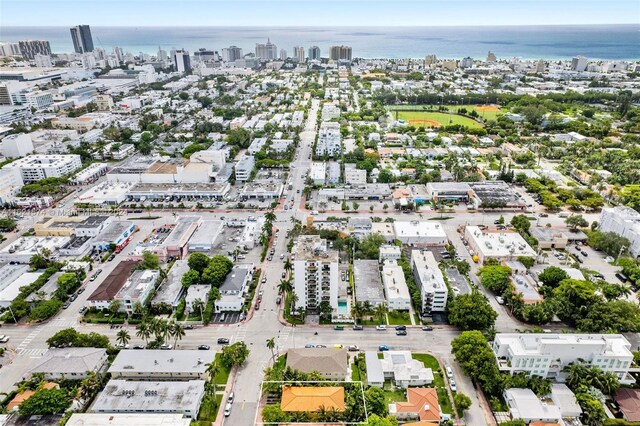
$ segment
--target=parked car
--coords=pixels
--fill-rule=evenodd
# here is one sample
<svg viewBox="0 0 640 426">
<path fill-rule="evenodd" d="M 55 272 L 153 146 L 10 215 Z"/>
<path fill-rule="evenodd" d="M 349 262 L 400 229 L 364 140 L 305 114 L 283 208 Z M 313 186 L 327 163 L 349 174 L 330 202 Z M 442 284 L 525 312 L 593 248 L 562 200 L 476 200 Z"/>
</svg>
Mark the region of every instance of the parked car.
<svg viewBox="0 0 640 426">
<path fill-rule="evenodd" d="M 457 388 L 456 384 L 454 380 L 452 380 L 451 379 L 450 384 L 451 391 L 455 392 L 457 389 Z"/>
<path fill-rule="evenodd" d="M 429 326 L 423 326 L 422 329 L 424 331 L 432 331 L 433 329 L 433 327 Z"/>
<path fill-rule="evenodd" d="M 402 330 L 406 330 L 406 326 L 402 325 L 399 325 L 395 327 L 395 330 L 398 331 Z"/>
<path fill-rule="evenodd" d="M 344 330 L 344 326 L 342 325 L 335 325 L 334 328 L 334 330 Z"/>
<path fill-rule="evenodd" d="M 358 331 L 360 331 L 364 329 L 362 325 L 354 325 L 353 328 L 353 330 Z"/>
<path fill-rule="evenodd" d="M 227 402 L 230 404 L 232 404 L 234 400 L 234 392 L 231 392 L 228 397 Z"/>
<path fill-rule="evenodd" d="M 137 344 L 133 346 L 133 349 L 138 350 L 140 350 L 145 349 L 145 345 L 141 344 Z"/>
<path fill-rule="evenodd" d="M 161 350 L 169 350 L 173 349 L 173 345 L 166 343 L 164 345 L 163 343 L 160 347 Z"/>
<path fill-rule="evenodd" d="M 227 344 L 229 343 L 229 339 L 227 338 L 218 338 L 217 341 L 218 344 Z"/>
<path fill-rule="evenodd" d="M 232 405 L 231 403 L 227 403 L 224 410 L 224 415 L 225 417 L 229 417 L 231 412 Z"/>
<path fill-rule="evenodd" d="M 407 331 L 405 330 L 397 330 L 396 333 L 396 335 L 401 336 L 405 336 L 407 335 Z"/>
<path fill-rule="evenodd" d="M 387 351 L 389 350 L 389 346 L 385 345 L 380 345 L 378 349 L 380 351 Z"/>
<path fill-rule="evenodd" d="M 381 331 L 386 331 L 387 328 L 386 325 L 377 325 L 376 328 L 376 330 Z"/>
<path fill-rule="evenodd" d="M 317 347 L 313 344 L 307 344 L 306 343 L 305 348 L 314 348 Z"/>
<path fill-rule="evenodd" d="M 121 349 L 129 349 L 129 344 L 125 344 L 119 343 L 120 344 L 116 344 L 116 348 Z"/>
<path fill-rule="evenodd" d="M 348 349 L 350 351 L 355 352 L 359 351 L 359 349 L 357 345 L 350 345 Z"/>
<path fill-rule="evenodd" d="M 202 344 L 204 345 L 199 345 L 198 348 L 200 350 L 209 350 L 211 346 L 207 345 Z"/>
</svg>

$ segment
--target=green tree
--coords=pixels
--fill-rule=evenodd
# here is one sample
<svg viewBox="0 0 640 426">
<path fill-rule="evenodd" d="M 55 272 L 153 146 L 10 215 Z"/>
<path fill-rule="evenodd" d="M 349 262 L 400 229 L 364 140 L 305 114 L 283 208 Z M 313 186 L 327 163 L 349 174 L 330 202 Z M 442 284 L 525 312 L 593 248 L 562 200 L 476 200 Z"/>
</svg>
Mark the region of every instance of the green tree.
<svg viewBox="0 0 640 426">
<path fill-rule="evenodd" d="M 515 228 L 519 231 L 526 233 L 528 233 L 531 225 L 530 221 L 526 215 L 514 215 L 510 223 Z"/>
<path fill-rule="evenodd" d="M 375 233 L 370 233 L 360 240 L 356 245 L 357 253 L 357 257 L 367 259 L 378 259 L 380 247 L 385 243 L 385 238 L 381 234 Z"/>
<path fill-rule="evenodd" d="M 560 307 L 558 314 L 561 318 L 575 324 L 584 317 L 584 314 L 598 304 L 603 302 L 602 297 L 596 294 L 596 286 L 592 283 L 586 281 L 582 281 L 570 279 L 565 279 L 553 291 L 553 296 L 557 301 Z"/>
<path fill-rule="evenodd" d="M 375 414 L 373 414 L 368 417 L 368 422 L 367 420 L 366 426 L 398 426 L 398 421 L 395 417 L 390 415 L 386 417 L 381 417 Z"/>
<path fill-rule="evenodd" d="M 198 271 L 194 269 L 191 269 L 185 273 L 182 277 L 181 279 L 181 283 L 183 288 L 187 288 L 191 286 L 200 282 L 200 277 Z"/>
<path fill-rule="evenodd" d="M 388 415 L 388 410 L 386 402 L 385 397 L 384 391 L 378 387 L 373 386 L 365 391 L 365 399 L 367 407 L 368 413 L 377 415 L 382 417 Z"/>
<path fill-rule="evenodd" d="M 32 321 L 42 321 L 51 317 L 55 315 L 64 303 L 57 299 L 52 299 L 50 300 L 42 301 L 35 306 L 29 313 L 29 319 Z"/>
<path fill-rule="evenodd" d="M 240 341 L 228 346 L 225 346 L 222 351 L 221 362 L 228 368 L 234 367 L 238 367 L 244 364 L 249 355 L 249 350 L 244 342 Z"/>
<path fill-rule="evenodd" d="M 29 398 L 20 404 L 19 409 L 19 413 L 22 415 L 42 415 L 63 413 L 67 409 L 71 403 L 71 398 L 66 389 L 42 389 L 37 391 Z"/>
<path fill-rule="evenodd" d="M 276 346 L 275 339 L 275 337 L 273 337 L 266 340 L 266 344 L 267 348 L 271 351 L 272 357 L 272 362 L 276 363 L 275 362 L 275 351 L 274 351 Z"/>
<path fill-rule="evenodd" d="M 190 269 L 196 271 L 200 274 L 209 266 L 211 259 L 203 253 L 195 252 L 190 255 L 187 262 Z"/>
<path fill-rule="evenodd" d="M 477 291 L 471 293 L 458 296 L 449 303 L 449 322 L 462 330 L 489 330 L 494 326 L 497 314 L 493 309 L 484 295 Z"/>
<path fill-rule="evenodd" d="M 182 339 L 186 334 L 183 326 L 179 323 L 174 321 L 169 324 L 168 331 L 168 336 L 174 339 L 174 348 L 176 345 L 178 340 L 182 340 Z"/>
<path fill-rule="evenodd" d="M 122 306 L 122 302 L 118 299 L 113 299 L 109 304 L 109 311 L 110 311 L 112 315 L 116 315 L 118 313 Z"/>
<path fill-rule="evenodd" d="M 374 312 L 375 316 L 380 324 L 386 324 L 386 317 L 389 310 L 387 305 L 385 304 L 387 303 L 380 303 L 374 308 Z"/>
<path fill-rule="evenodd" d="M 489 290 L 497 294 L 502 294 L 507 288 L 510 283 L 510 276 L 512 272 L 511 268 L 506 266 L 494 265 L 488 265 L 490 266 L 485 266 L 479 270 L 482 285 Z"/>
<path fill-rule="evenodd" d="M 144 251 L 142 257 L 142 261 L 137 267 L 137 269 L 146 270 L 160 270 L 160 263 L 157 255 L 153 253 L 148 251 Z"/>
<path fill-rule="evenodd" d="M 542 271 L 538 276 L 538 279 L 546 286 L 554 287 L 554 288 L 558 286 L 560 282 L 570 277 L 568 275 L 563 269 L 553 266 L 549 266 Z"/>
<path fill-rule="evenodd" d="M 616 257 L 630 247 L 630 241 L 626 238 L 612 232 L 591 231 L 588 238 L 589 245 L 598 250 L 604 251 L 606 253 L 610 256 Z"/>
<path fill-rule="evenodd" d="M 572 229 L 575 230 L 580 227 L 581 228 L 583 228 L 589 226 L 589 224 L 587 220 L 581 215 L 571 215 L 565 219 L 565 223 Z"/>
<path fill-rule="evenodd" d="M 147 321 L 142 321 L 138 326 L 138 330 L 136 333 L 137 336 L 145 341 L 145 344 L 148 343 L 149 338 L 151 337 L 152 333 L 151 327 Z"/>
<path fill-rule="evenodd" d="M 496 394 L 502 392 L 502 382 L 493 351 L 488 344 L 486 339 L 480 331 L 473 331 L 465 331 L 458 337 L 451 342 L 452 346 L 452 353 L 465 372 L 472 380 L 476 380 L 487 393 Z"/>
<path fill-rule="evenodd" d="M 123 329 L 118 331 L 116 338 L 117 343 L 123 346 L 126 346 L 129 342 L 131 338 L 131 337 L 128 330 Z"/>
<path fill-rule="evenodd" d="M 471 399 L 466 395 L 459 392 L 454 395 L 454 403 L 457 409 L 461 411 L 464 411 L 471 407 L 472 403 Z"/>
<path fill-rule="evenodd" d="M 535 260 L 533 257 L 525 256 L 520 256 L 516 259 L 524 265 L 527 270 L 531 269 L 535 264 Z"/>
</svg>

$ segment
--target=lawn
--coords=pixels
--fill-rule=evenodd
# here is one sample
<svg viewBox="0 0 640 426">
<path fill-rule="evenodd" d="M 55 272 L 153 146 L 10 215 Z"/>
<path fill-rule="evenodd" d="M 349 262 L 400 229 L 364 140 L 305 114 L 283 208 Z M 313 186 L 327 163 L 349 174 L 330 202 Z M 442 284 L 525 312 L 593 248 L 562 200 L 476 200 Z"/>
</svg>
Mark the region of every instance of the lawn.
<svg viewBox="0 0 640 426">
<path fill-rule="evenodd" d="M 225 367 L 221 361 L 221 353 L 216 353 L 215 357 L 215 361 L 219 367 L 219 371 L 215 378 L 216 385 L 219 387 L 224 387 L 228 381 L 230 370 Z"/>
<path fill-rule="evenodd" d="M 389 311 L 388 316 L 388 320 L 390 325 L 411 325 L 411 323 L 409 311 L 398 311 L 392 310 L 394 311 Z"/>
<path fill-rule="evenodd" d="M 199 422 L 200 420 L 204 424 L 208 424 L 216 420 L 217 413 L 222 401 L 223 394 L 217 394 L 215 397 L 215 404 L 211 396 L 207 396 L 203 399 L 198 417 Z"/>
<path fill-rule="evenodd" d="M 440 366 L 436 358 L 428 354 L 412 354 L 412 358 L 422 362 L 427 368 L 431 368 L 434 376 L 433 386 L 436 388 L 440 405 L 443 412 L 449 414 L 453 413 L 451 402 L 449 398 Z"/>
<path fill-rule="evenodd" d="M 383 388 L 385 400 L 385 404 L 388 406 L 388 404 L 396 402 L 406 402 L 406 391 L 400 388 L 393 387 L 389 381 L 385 381 Z"/>
<path fill-rule="evenodd" d="M 366 383 L 366 374 L 359 369 L 355 363 L 351 364 L 352 370 L 351 378 L 352 376 L 352 381 L 356 382 L 360 381 L 364 383 L 365 381 Z"/>
<path fill-rule="evenodd" d="M 479 117 L 485 120 L 496 120 L 497 117 L 505 113 L 505 111 L 499 109 L 492 105 L 445 105 L 444 107 L 454 112 L 461 108 L 464 108 L 468 111 L 474 110 L 478 113 Z M 387 108 L 392 111 L 396 110 L 400 111 L 405 110 L 409 110 L 434 109 L 440 106 L 438 105 L 395 105 Z"/>
<path fill-rule="evenodd" d="M 472 119 L 453 113 L 447 113 L 424 111 L 399 111 L 396 118 L 407 121 L 411 125 L 418 127 L 437 127 L 451 125 L 461 125 L 469 128 L 478 129 L 483 127 L 481 124 Z"/>
</svg>

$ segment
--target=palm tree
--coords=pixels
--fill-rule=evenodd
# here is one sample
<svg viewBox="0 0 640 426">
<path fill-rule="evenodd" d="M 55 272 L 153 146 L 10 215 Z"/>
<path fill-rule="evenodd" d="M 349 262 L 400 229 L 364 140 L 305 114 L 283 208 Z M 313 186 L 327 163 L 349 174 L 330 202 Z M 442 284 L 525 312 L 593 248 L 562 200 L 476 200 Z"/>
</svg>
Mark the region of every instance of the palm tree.
<svg viewBox="0 0 640 426">
<path fill-rule="evenodd" d="M 180 340 L 186 335 L 184 329 L 184 327 L 180 324 L 176 322 L 173 322 L 169 324 L 168 332 L 169 336 L 173 337 L 174 341 L 174 348 L 176 345 L 178 340 Z"/>
<path fill-rule="evenodd" d="M 376 316 L 381 324 L 386 323 L 386 316 L 388 312 L 388 308 L 386 304 L 384 303 L 379 303 L 381 304 L 377 305 L 374 311 Z"/>
<path fill-rule="evenodd" d="M 287 257 L 285 260 L 284 264 L 283 266 L 285 271 L 289 272 L 292 270 L 293 266 L 293 265 L 290 259 Z"/>
<path fill-rule="evenodd" d="M 130 334 L 128 330 L 123 329 L 118 331 L 117 335 L 116 340 L 120 345 L 125 346 L 127 345 L 131 338 Z"/>
<path fill-rule="evenodd" d="M 197 298 L 192 303 L 192 307 L 194 311 L 200 311 L 201 321 L 203 321 L 203 313 L 204 303 L 201 299 Z"/>
<path fill-rule="evenodd" d="M 351 310 L 351 314 L 354 319 L 356 324 L 362 317 L 364 313 L 364 307 L 362 302 L 357 301 L 352 305 Z"/>
<path fill-rule="evenodd" d="M 363 308 L 363 315 L 372 315 L 374 311 L 374 308 L 370 301 L 365 301 L 362 306 Z"/>
<path fill-rule="evenodd" d="M 265 220 L 270 223 L 276 220 L 276 216 L 273 210 L 269 210 L 265 215 Z"/>
<path fill-rule="evenodd" d="M 157 318 L 153 318 L 151 322 L 151 328 L 152 332 L 155 336 L 156 340 L 160 341 L 164 343 L 168 332 L 168 323 L 161 319 Z"/>
<path fill-rule="evenodd" d="M 291 293 L 291 311 L 295 311 L 296 303 L 297 303 L 299 299 L 296 293 Z"/>
<path fill-rule="evenodd" d="M 139 324 L 138 329 L 136 335 L 140 338 L 144 340 L 146 345 L 148 343 L 148 339 L 151 337 L 152 333 L 151 327 L 147 321 L 143 321 Z"/>
<path fill-rule="evenodd" d="M 100 388 L 100 379 L 95 371 L 89 371 L 86 378 L 82 380 L 79 389 L 79 395 L 83 402 L 87 402 Z"/>
<path fill-rule="evenodd" d="M 220 368 L 218 364 L 215 359 L 213 361 L 207 364 L 206 365 L 206 374 L 208 374 L 210 382 L 212 383 L 214 396 L 215 396 L 216 388 L 216 380 L 215 382 L 216 375 L 220 373 Z"/>
<path fill-rule="evenodd" d="M 284 294 L 290 292 L 294 289 L 293 288 L 291 280 L 283 280 L 285 279 L 281 280 L 277 287 L 279 292 L 280 293 Z"/>
<path fill-rule="evenodd" d="M 276 345 L 275 342 L 275 337 L 273 337 L 266 340 L 266 344 L 267 348 L 271 350 L 272 356 L 272 360 L 275 364 L 275 354 L 274 350 Z"/>
<path fill-rule="evenodd" d="M 114 317 L 119 311 L 121 307 L 121 301 L 117 299 L 113 299 L 109 304 L 109 310 Z"/>
<path fill-rule="evenodd" d="M 136 301 L 133 305 L 133 313 L 137 315 L 141 315 L 143 312 L 143 305 L 138 301 Z"/>
</svg>

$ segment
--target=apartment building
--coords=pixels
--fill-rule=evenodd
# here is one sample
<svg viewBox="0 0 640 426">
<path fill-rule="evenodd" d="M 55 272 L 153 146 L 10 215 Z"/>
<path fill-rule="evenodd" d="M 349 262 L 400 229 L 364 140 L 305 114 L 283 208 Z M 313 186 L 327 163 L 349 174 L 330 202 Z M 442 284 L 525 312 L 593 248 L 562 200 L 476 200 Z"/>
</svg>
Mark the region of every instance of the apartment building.
<svg viewBox="0 0 640 426">
<path fill-rule="evenodd" d="M 32 155 L 27 157 L 19 159 L 5 166 L 5 168 L 17 169 L 21 172 L 22 179 L 25 184 L 37 182 L 46 178 L 55 177 L 61 177 L 70 174 L 82 166 L 80 155 Z"/>
<path fill-rule="evenodd" d="M 325 121 L 321 123 L 318 135 L 318 140 L 316 146 L 316 155 L 333 157 L 340 154 L 341 150 L 341 139 L 340 124 L 336 122 L 327 122 Z"/>
<path fill-rule="evenodd" d="M 411 264 L 414 280 L 421 293 L 422 305 L 422 315 L 428 315 L 431 311 L 440 312 L 444 312 L 446 308 L 448 296 L 448 290 L 442 273 L 432 252 L 428 251 L 414 250 L 411 253 Z"/>
<path fill-rule="evenodd" d="M 308 309 L 315 309 L 324 301 L 328 301 L 334 310 L 338 309 L 339 265 L 337 251 L 329 249 L 326 240 L 317 235 L 306 235 L 298 238 L 292 252 L 296 256 L 293 264 L 294 290 L 298 298 L 296 306 Z"/>
<path fill-rule="evenodd" d="M 640 213 L 629 207 L 623 206 L 617 206 L 613 208 L 604 208 L 601 213 L 599 230 L 603 232 L 613 232 L 630 240 L 630 247 L 626 248 L 635 256 L 640 258 Z"/>
<path fill-rule="evenodd" d="M 245 182 L 250 179 L 252 173 L 255 167 L 255 157 L 251 155 L 243 155 L 240 159 L 235 166 L 235 171 L 236 181 Z"/>
<path fill-rule="evenodd" d="M 386 260 L 382 270 L 382 279 L 388 306 L 392 310 L 410 310 L 411 298 L 410 293 L 407 286 L 402 268 L 393 260 Z"/>
<path fill-rule="evenodd" d="M 629 371 L 640 371 L 640 369 L 631 367 L 633 359 L 630 342 L 623 336 L 619 334 L 537 334 L 499 333 L 495 337 L 492 347 L 497 359 L 499 369 L 513 374 L 524 372 L 530 375 L 536 375 L 558 381 L 566 380 L 568 373 L 564 370 L 569 364 L 583 362 L 607 372 L 613 372 L 623 384 L 630 384 L 635 382 Z"/>
</svg>

